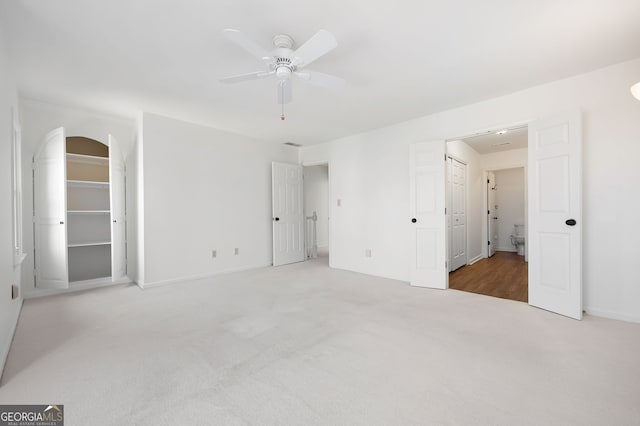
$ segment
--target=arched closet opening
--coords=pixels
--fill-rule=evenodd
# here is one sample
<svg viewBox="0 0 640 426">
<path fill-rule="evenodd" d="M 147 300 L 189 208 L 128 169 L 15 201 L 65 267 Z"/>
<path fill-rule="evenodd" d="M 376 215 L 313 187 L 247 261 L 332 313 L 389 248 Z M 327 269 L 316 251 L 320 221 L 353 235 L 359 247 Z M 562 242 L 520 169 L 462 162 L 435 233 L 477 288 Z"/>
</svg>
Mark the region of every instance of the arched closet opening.
<svg viewBox="0 0 640 426">
<path fill-rule="evenodd" d="M 34 219 L 36 287 L 40 289 L 83 287 L 122 280 L 126 275 L 125 248 L 125 174 L 123 158 L 114 138 L 110 136 L 107 143 L 81 136 L 67 136 L 63 127 L 49 133 L 34 156 Z"/>
</svg>

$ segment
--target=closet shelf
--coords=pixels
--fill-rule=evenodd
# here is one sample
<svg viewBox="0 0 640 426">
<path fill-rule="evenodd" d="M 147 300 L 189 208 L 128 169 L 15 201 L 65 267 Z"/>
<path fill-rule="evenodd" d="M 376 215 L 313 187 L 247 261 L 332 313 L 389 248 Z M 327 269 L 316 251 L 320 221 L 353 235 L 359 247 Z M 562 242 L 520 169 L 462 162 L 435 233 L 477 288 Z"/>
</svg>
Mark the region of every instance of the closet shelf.
<svg viewBox="0 0 640 426">
<path fill-rule="evenodd" d="M 67 180 L 67 182 L 68 186 L 72 187 L 95 188 L 102 188 L 107 189 L 109 186 L 109 182 L 99 182 L 91 181 L 71 180 Z"/>
<path fill-rule="evenodd" d="M 69 215 L 110 215 L 110 210 L 68 210 L 67 213 Z"/>
<path fill-rule="evenodd" d="M 104 165 L 108 165 L 109 161 L 109 157 L 104 157 L 88 155 L 81 154 L 67 153 L 66 156 L 67 161 L 76 163 L 91 164 Z"/>
<path fill-rule="evenodd" d="M 84 247 L 98 246 L 111 245 L 111 241 L 98 241 L 94 242 L 74 243 L 67 244 L 69 248 Z"/>
</svg>

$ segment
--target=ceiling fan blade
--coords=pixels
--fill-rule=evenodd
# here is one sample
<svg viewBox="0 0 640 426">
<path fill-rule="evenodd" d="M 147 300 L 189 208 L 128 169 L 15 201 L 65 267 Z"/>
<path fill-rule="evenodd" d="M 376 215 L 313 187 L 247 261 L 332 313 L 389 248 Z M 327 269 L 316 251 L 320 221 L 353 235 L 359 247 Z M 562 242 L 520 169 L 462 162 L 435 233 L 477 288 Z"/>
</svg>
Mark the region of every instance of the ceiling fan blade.
<svg viewBox="0 0 640 426">
<path fill-rule="evenodd" d="M 295 51 L 292 55 L 292 65 L 299 66 L 306 66 L 325 54 L 334 49 L 337 45 L 337 40 L 331 33 L 325 30 L 320 30 L 312 37 Z"/>
<path fill-rule="evenodd" d="M 221 82 L 227 84 L 235 83 L 252 80 L 260 79 L 268 77 L 275 74 L 275 71 L 257 71 L 259 72 L 254 72 L 242 74 L 237 75 L 224 78 L 219 80 Z"/>
<path fill-rule="evenodd" d="M 277 88 L 278 92 L 277 96 L 278 104 L 286 104 L 291 102 L 292 98 L 292 86 L 290 80 L 279 80 Z"/>
<path fill-rule="evenodd" d="M 257 43 L 249 38 L 238 30 L 234 29 L 224 29 L 223 34 L 227 39 L 233 42 L 254 56 L 262 60 L 266 61 L 270 61 L 273 59 L 270 53 Z"/>
<path fill-rule="evenodd" d="M 301 72 L 294 72 L 295 75 L 313 85 L 333 89 L 339 89 L 343 87 L 347 83 L 344 79 L 328 74 L 318 72 L 310 71 L 305 71 Z"/>
</svg>

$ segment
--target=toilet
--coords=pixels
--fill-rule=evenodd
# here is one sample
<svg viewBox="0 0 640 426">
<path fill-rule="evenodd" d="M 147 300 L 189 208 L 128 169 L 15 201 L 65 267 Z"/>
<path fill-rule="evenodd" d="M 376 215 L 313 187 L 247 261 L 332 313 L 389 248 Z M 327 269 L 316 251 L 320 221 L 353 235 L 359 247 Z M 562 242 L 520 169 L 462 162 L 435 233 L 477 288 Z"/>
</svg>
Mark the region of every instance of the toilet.
<svg viewBox="0 0 640 426">
<path fill-rule="evenodd" d="M 524 228 L 524 224 L 514 224 L 514 234 L 511 235 L 511 243 L 516 247 L 518 255 L 524 255 L 524 251 L 525 243 L 526 238 Z"/>
</svg>

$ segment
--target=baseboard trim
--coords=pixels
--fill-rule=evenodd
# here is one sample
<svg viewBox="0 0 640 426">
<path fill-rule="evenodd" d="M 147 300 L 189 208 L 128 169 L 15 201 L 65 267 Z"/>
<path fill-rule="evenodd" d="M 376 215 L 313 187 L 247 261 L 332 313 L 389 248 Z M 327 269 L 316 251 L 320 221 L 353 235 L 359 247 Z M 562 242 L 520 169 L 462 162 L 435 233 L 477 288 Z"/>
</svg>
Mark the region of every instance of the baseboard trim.
<svg viewBox="0 0 640 426">
<path fill-rule="evenodd" d="M 584 310 L 589 315 L 611 319 L 625 321 L 627 322 L 640 323 L 640 315 L 636 315 L 616 312 L 608 311 L 595 308 L 585 307 Z"/>
<path fill-rule="evenodd" d="M 477 262 L 482 259 L 483 259 L 483 255 L 479 255 L 471 259 L 468 263 L 468 265 L 471 265 Z"/>
<path fill-rule="evenodd" d="M 24 299 L 29 299 L 62 294 L 71 293 L 79 291 L 124 284 L 132 284 L 135 282 L 128 277 L 115 281 L 111 281 L 111 279 L 99 279 L 89 280 L 71 283 L 68 289 L 36 289 L 24 294 Z"/>
<path fill-rule="evenodd" d="M 10 337 L 7 341 L 3 343 L 2 351 L 0 353 L 0 385 L 2 382 L 2 377 L 4 373 L 4 370 L 16 331 L 18 322 L 23 304 L 24 299 L 20 299 L 18 308 L 15 311 L 15 318 L 12 318 L 10 322 L 12 329 Z"/>
<path fill-rule="evenodd" d="M 171 279 L 151 282 L 137 282 L 138 286 L 143 289 L 148 289 L 163 286 L 175 284 L 183 282 L 199 280 L 227 274 L 263 268 L 272 266 L 271 262 L 259 264 L 227 269 L 210 273 L 194 275 Z"/>
</svg>

